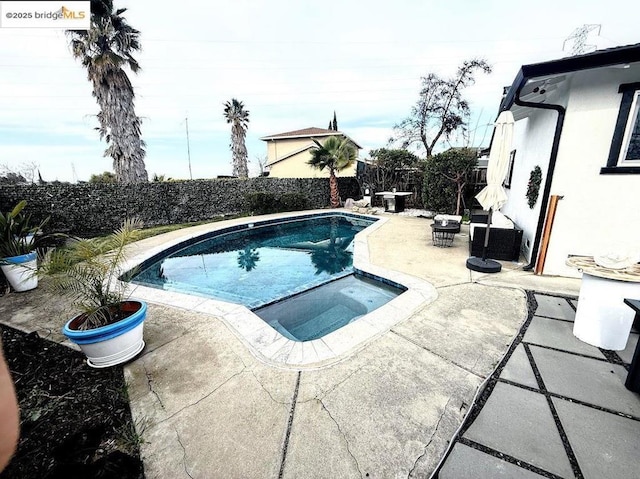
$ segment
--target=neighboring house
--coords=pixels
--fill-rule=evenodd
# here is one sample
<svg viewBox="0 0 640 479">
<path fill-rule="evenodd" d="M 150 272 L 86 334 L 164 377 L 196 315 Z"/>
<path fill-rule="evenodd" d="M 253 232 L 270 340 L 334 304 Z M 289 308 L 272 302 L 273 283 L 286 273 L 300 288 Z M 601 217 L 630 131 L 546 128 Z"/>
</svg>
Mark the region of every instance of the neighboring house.
<svg viewBox="0 0 640 479">
<path fill-rule="evenodd" d="M 523 66 L 502 101 L 501 110 L 511 110 L 516 120 L 510 173 L 506 181 L 508 201 L 500 210 L 524 230 L 522 253 L 529 263 L 526 268 L 542 274 L 579 277 L 579 271 L 564 265 L 569 255 L 594 255 L 608 252 L 625 253 L 629 250 L 640 253 L 640 43 L 547 62 Z M 537 201 L 532 209 L 527 204 L 526 191 L 531 172 L 536 165 L 542 169 L 542 181 Z M 553 220 L 547 212 L 555 196 L 559 199 Z"/>
<path fill-rule="evenodd" d="M 316 169 L 307 164 L 311 156 L 310 150 L 316 146 L 314 139 L 321 143 L 331 136 L 347 137 L 354 146 L 357 152 L 361 147 L 354 141 L 342 132 L 338 131 L 312 127 L 263 137 L 260 139 L 267 142 L 267 162 L 266 167 L 270 177 L 287 178 L 308 178 L 329 177 L 329 171 Z M 339 177 L 356 177 L 357 161 L 351 167 L 338 173 Z"/>
</svg>

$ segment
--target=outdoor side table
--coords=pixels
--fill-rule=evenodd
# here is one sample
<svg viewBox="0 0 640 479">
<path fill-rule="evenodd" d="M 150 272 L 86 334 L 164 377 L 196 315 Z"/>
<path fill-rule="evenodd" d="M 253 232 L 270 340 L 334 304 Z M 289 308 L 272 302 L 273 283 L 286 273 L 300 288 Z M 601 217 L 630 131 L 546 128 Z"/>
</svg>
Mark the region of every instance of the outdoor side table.
<svg viewBox="0 0 640 479">
<path fill-rule="evenodd" d="M 447 222 L 446 225 L 438 222 L 434 222 L 431 226 L 432 230 L 432 241 L 434 246 L 441 247 L 450 247 L 452 244 L 456 233 L 459 232 L 460 225 L 456 222 Z"/>
<path fill-rule="evenodd" d="M 570 258 L 566 261 L 567 265 L 581 270 L 583 274 L 573 331 L 574 335 L 582 341 L 597 347 L 609 350 L 624 350 L 627 342 L 634 319 L 634 312 L 624 304 L 624 299 L 640 297 L 640 265 L 635 264 L 627 268 L 618 270 L 599 266 L 592 257 L 576 256 Z"/>
<path fill-rule="evenodd" d="M 405 198 L 412 195 L 412 192 L 389 191 L 379 192 L 374 194 L 377 196 L 382 196 L 385 208 L 385 212 L 398 213 L 404 211 L 405 205 Z"/>
<path fill-rule="evenodd" d="M 633 356 L 625 384 L 626 388 L 632 391 L 640 393 L 640 341 L 638 341 Z M 635 329 L 640 331 L 640 300 L 636 300 L 627 298 L 623 300 L 625 304 L 632 308 L 635 313 L 635 317 L 633 325 Z"/>
</svg>

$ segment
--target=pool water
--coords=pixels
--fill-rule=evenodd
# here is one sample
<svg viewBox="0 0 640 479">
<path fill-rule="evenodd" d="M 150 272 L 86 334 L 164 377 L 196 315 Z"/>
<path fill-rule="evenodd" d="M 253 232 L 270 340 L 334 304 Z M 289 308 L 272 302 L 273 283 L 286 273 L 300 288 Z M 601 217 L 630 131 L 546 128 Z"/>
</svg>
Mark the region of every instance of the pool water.
<svg viewBox="0 0 640 479">
<path fill-rule="evenodd" d="M 285 336 L 301 341 L 315 338 L 331 324 L 340 324 L 334 330 L 362 315 L 364 310 L 375 304 L 381 305 L 389 301 L 389 288 L 380 281 L 369 279 L 364 280 L 353 276 L 353 241 L 356 234 L 377 220 L 343 213 L 343 215 L 321 215 L 299 219 L 283 219 L 278 222 L 253 223 L 215 233 L 211 236 L 172 248 L 143 263 L 141 270 L 129 280 L 133 283 L 238 303 L 247 306 Z M 359 293 L 347 293 L 348 288 L 370 295 L 378 286 L 382 296 L 371 303 L 356 304 L 347 300 L 348 295 L 357 297 Z M 284 324 L 294 324 L 282 313 L 288 308 L 307 311 L 295 325 L 293 334 Z M 312 317 L 318 323 L 316 332 L 309 332 L 309 325 L 297 331 L 302 323 L 307 324 Z M 334 281 L 351 276 L 344 284 Z M 272 308 L 258 309 L 275 302 Z M 341 307 L 331 306 L 339 299 Z M 281 321 L 274 317 L 278 310 Z M 307 296 L 299 294 L 311 290 Z"/>
<path fill-rule="evenodd" d="M 279 302 L 258 309 L 253 312 L 284 336 L 295 341 L 307 341 L 317 339 L 346 325 L 382 306 L 403 292 L 402 289 L 359 275 L 353 274 Z"/>
</svg>

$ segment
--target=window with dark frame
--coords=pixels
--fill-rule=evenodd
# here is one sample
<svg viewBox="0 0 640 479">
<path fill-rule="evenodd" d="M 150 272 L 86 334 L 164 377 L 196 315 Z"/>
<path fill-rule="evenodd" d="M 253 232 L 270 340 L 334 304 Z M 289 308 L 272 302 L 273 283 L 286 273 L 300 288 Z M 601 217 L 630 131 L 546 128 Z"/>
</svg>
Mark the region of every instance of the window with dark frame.
<svg viewBox="0 0 640 479">
<path fill-rule="evenodd" d="M 623 94 L 606 167 L 600 169 L 601 174 L 613 173 L 618 174 L 640 174 L 640 83 L 621 84 L 618 92 Z"/>
<path fill-rule="evenodd" d="M 636 91 L 633 102 L 626 129 L 626 136 L 623 141 L 623 145 L 624 149 L 622 151 L 619 164 L 629 162 L 638 162 L 636 166 L 640 166 L 640 104 L 640 91 Z"/>
<path fill-rule="evenodd" d="M 507 172 L 503 185 L 506 188 L 510 188 L 513 174 L 514 163 L 516 154 L 516 150 L 515 149 L 510 152 L 509 163 Z"/>
</svg>

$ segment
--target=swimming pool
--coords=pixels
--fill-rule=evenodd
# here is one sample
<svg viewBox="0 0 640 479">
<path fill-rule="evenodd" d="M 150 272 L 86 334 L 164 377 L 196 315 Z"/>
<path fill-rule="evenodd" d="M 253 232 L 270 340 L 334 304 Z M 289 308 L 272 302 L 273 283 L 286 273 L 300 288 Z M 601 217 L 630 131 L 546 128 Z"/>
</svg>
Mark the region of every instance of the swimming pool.
<svg viewBox="0 0 640 479">
<path fill-rule="evenodd" d="M 250 223 L 179 244 L 145 261 L 138 272 L 130 279 L 133 283 L 165 290 L 181 292 L 245 305 L 284 336 L 295 341 L 307 341 L 319 338 L 351 322 L 383 305 L 403 292 L 406 288 L 361 272 L 353 268 L 353 243 L 356 235 L 377 220 L 346 213 Z"/>
<path fill-rule="evenodd" d="M 298 369 L 313 369 L 330 365 L 363 347 L 376 338 L 387 333 L 391 328 L 437 298 L 437 292 L 432 284 L 418 277 L 385 267 L 371 257 L 372 237 L 376 237 L 381 230 L 395 227 L 389 222 L 396 221 L 395 217 L 365 215 L 337 210 L 315 210 L 226 220 L 179 230 L 143 240 L 134 244 L 123 267 L 123 271 L 139 271 L 149 266 L 163 255 L 177 251 L 206 238 L 267 224 L 326 216 L 337 214 L 375 222 L 355 235 L 353 242 L 352 266 L 354 271 L 407 287 L 405 292 L 373 311 L 320 338 L 307 341 L 295 341 L 286 337 L 247 307 L 237 303 L 128 282 L 123 285 L 131 297 L 151 303 L 156 307 L 176 308 L 185 311 L 180 322 L 166 324 L 162 316 L 156 320 L 153 310 L 147 321 L 152 328 L 153 336 L 149 338 L 149 343 L 157 342 L 162 343 L 162 332 L 169 328 L 181 328 L 199 334 L 208 334 L 208 324 L 222 321 L 258 360 L 275 367 Z M 126 282 L 132 276 L 127 273 L 119 278 Z"/>
</svg>

